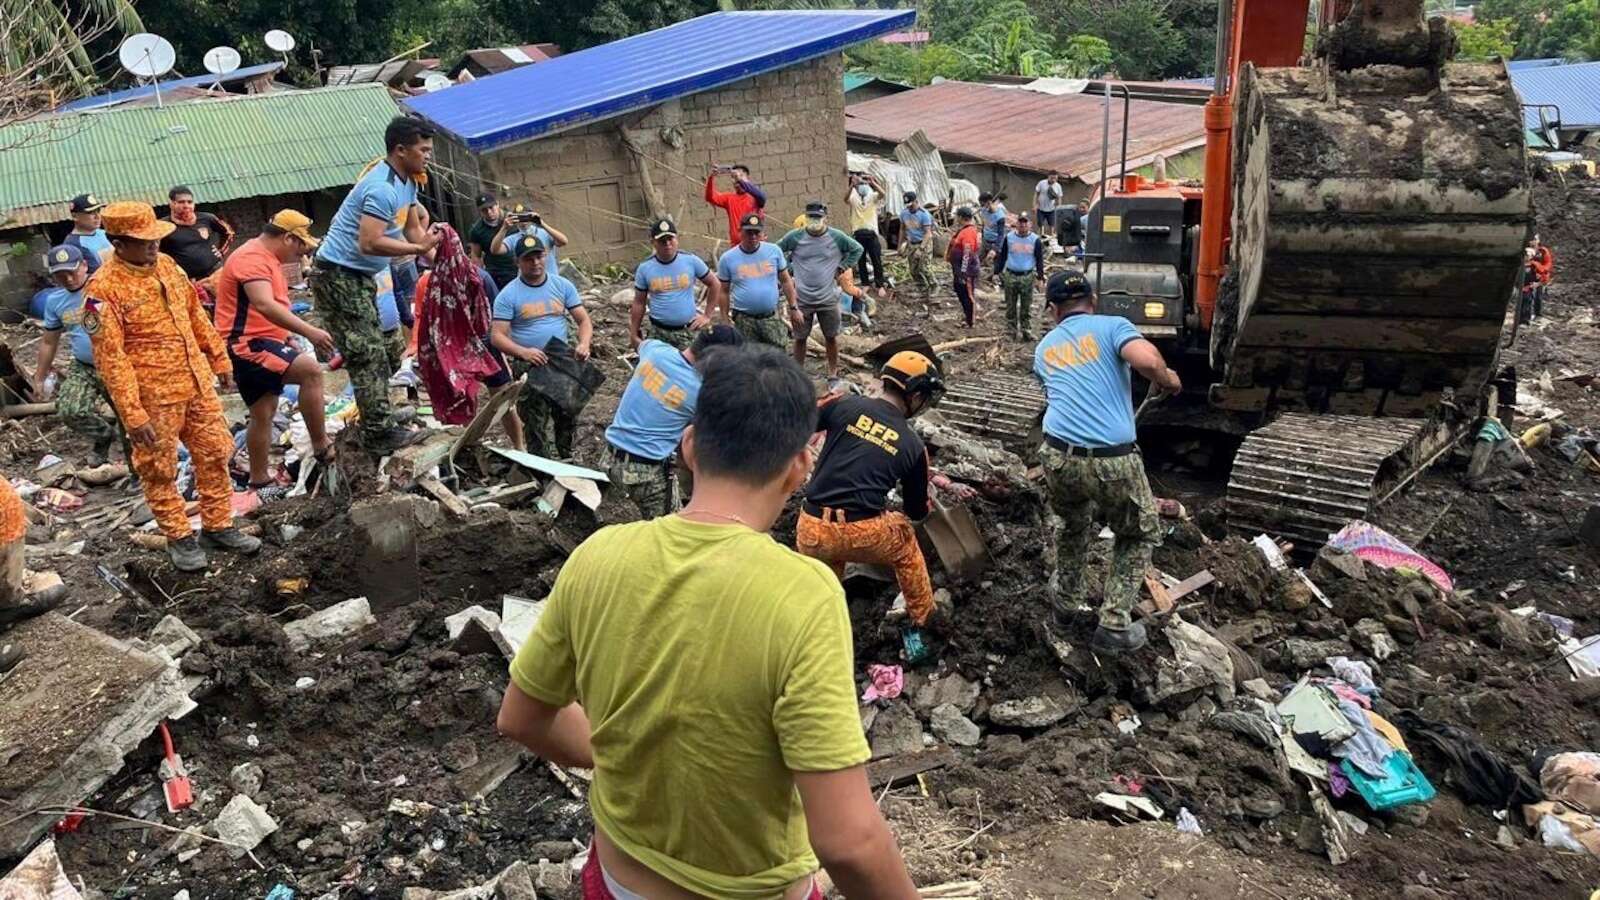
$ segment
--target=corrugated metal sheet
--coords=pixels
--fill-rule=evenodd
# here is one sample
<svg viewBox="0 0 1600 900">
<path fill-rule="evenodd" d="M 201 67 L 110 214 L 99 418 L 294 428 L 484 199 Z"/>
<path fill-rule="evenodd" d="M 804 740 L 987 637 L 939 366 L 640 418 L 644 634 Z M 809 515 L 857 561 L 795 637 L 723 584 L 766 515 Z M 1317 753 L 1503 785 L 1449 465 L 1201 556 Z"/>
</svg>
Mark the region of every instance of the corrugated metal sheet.
<svg viewBox="0 0 1600 900">
<path fill-rule="evenodd" d="M 191 87 L 204 88 L 218 83 L 229 84 L 276 73 L 285 67 L 281 61 L 240 68 L 223 76 L 208 74 L 167 80 L 158 84 L 163 97 L 167 91 L 179 88 Z M 56 112 L 75 112 L 106 107 L 145 97 L 154 97 L 157 92 L 157 84 L 139 86 L 84 98 L 60 106 Z"/>
<path fill-rule="evenodd" d="M 381 155 L 383 127 L 399 112 L 385 86 L 372 84 L 167 105 L 163 108 L 133 106 L 42 118 L 0 129 L 0 147 L 6 148 L 0 172 L 0 228 L 67 220 L 70 198 L 87 191 L 109 200 L 136 199 L 165 204 L 168 189 L 177 183 L 192 186 L 203 204 L 248 197 L 308 191 L 351 184 L 366 163 Z"/>
<path fill-rule="evenodd" d="M 988 84 L 945 82 L 847 106 L 846 129 L 850 137 L 898 143 L 920 129 L 942 153 L 1043 173 L 1054 171 L 1093 182 L 1100 170 L 1102 97 L 1090 95 L 1052 95 Z M 1128 154 L 1129 168 L 1146 164 L 1156 154 L 1170 155 L 1204 144 L 1203 107 L 1192 105 L 1135 100 L 1131 106 Z M 1123 103 L 1112 98 L 1110 163 L 1114 170 L 1119 160 Z"/>
<path fill-rule="evenodd" d="M 475 152 L 487 151 L 650 106 L 813 59 L 912 23 L 915 10 L 796 12 L 720 12 L 484 78 L 404 101 L 404 105 Z"/>
<path fill-rule="evenodd" d="M 1516 67 L 1510 68 L 1509 75 L 1524 104 L 1549 104 L 1558 106 L 1563 129 L 1588 129 L 1600 127 L 1600 61 L 1575 64 Z M 1536 130 L 1540 127 L 1538 110 L 1524 110 L 1526 128 Z"/>
</svg>

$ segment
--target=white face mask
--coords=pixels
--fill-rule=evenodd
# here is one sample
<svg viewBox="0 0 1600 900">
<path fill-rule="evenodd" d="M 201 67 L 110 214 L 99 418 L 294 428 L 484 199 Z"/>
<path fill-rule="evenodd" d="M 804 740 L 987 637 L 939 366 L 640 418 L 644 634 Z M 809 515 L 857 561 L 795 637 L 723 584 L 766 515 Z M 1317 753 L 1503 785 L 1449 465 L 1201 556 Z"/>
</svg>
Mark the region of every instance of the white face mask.
<svg viewBox="0 0 1600 900">
<path fill-rule="evenodd" d="M 866 184 L 858 184 L 856 189 L 859 196 L 864 199 L 869 195 L 870 189 Z"/>
</svg>

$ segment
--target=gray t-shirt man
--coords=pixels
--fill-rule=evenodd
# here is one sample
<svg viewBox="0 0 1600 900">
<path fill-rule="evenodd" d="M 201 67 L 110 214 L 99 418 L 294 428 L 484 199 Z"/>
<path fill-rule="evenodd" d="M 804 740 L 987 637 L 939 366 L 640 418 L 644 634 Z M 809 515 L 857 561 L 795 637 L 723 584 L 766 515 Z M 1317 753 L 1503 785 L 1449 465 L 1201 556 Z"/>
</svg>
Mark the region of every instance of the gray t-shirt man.
<svg viewBox="0 0 1600 900">
<path fill-rule="evenodd" d="M 857 241 L 837 228 L 829 227 L 820 234 L 814 234 L 803 228 L 791 230 L 777 244 L 788 258 L 791 273 L 795 283 L 799 307 L 803 309 L 813 309 L 828 306 L 837 306 L 839 295 L 837 277 L 842 270 L 852 268 L 863 253 L 863 248 Z"/>
</svg>

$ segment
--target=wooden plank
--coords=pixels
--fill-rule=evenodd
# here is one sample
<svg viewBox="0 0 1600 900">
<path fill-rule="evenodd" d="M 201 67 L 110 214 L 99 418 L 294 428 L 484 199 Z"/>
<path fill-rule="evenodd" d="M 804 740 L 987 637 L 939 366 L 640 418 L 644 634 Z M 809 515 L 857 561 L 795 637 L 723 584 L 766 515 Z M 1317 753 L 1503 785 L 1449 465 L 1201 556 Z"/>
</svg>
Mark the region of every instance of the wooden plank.
<svg viewBox="0 0 1600 900">
<path fill-rule="evenodd" d="M 453 518 L 464 519 L 469 515 L 470 509 L 466 503 L 435 477 L 429 476 L 423 476 L 416 479 L 417 486 L 438 501 Z"/>
<path fill-rule="evenodd" d="M 869 763 L 866 768 L 870 786 L 876 788 L 959 762 L 959 757 L 955 751 L 949 748 L 937 748 L 918 753 L 907 753 Z"/>
<path fill-rule="evenodd" d="M 55 414 L 57 404 L 53 401 L 40 403 L 28 403 L 0 406 L 0 418 L 19 418 L 29 416 Z"/>
<path fill-rule="evenodd" d="M 1151 596 L 1153 603 L 1153 609 L 1157 614 L 1166 615 L 1170 613 L 1174 607 L 1175 603 L 1169 592 L 1158 576 L 1152 571 L 1147 571 L 1144 577 L 1145 585 Z"/>
<path fill-rule="evenodd" d="M 505 409 L 516 402 L 525 384 L 525 376 L 494 392 L 480 406 L 473 418 L 449 449 L 448 458 L 453 462 L 458 453 L 464 448 L 476 445 L 488 431 L 501 417 Z"/>
<path fill-rule="evenodd" d="M 1168 590 L 1170 599 L 1175 602 L 1201 588 L 1214 583 L 1216 579 L 1210 571 L 1206 569 L 1188 577 Z"/>
</svg>

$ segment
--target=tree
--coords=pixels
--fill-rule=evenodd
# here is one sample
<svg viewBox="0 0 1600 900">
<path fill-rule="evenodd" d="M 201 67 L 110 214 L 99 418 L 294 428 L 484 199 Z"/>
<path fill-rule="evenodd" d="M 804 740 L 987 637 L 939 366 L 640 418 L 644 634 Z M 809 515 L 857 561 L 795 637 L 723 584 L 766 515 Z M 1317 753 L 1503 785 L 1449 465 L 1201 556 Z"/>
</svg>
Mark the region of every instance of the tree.
<svg viewBox="0 0 1600 900">
<path fill-rule="evenodd" d="M 1508 20 L 1512 23 L 1511 36 L 1516 58 L 1560 57 L 1575 59 L 1600 59 L 1600 0 L 1484 0 L 1475 9 L 1477 21 Z"/>
<path fill-rule="evenodd" d="M 1078 78 L 1088 78 L 1102 76 L 1114 60 L 1113 54 L 1109 45 L 1104 39 L 1093 35 L 1073 35 L 1066 43 L 1061 54 L 1060 63 L 1062 74 Z"/>
<path fill-rule="evenodd" d="M 1509 59 L 1514 55 L 1515 49 L 1512 38 L 1514 23 L 1508 19 L 1480 20 L 1468 25 L 1452 23 L 1458 39 L 1457 59 L 1472 61 L 1485 61 L 1501 58 Z"/>
<path fill-rule="evenodd" d="M 910 79 L 911 83 L 918 85 L 929 84 L 935 77 L 951 80 L 968 80 L 982 73 L 970 57 L 951 45 L 932 43 L 917 52 Z"/>
<path fill-rule="evenodd" d="M 1119 77 L 1132 80 L 1154 80 L 1177 74 L 1199 74 L 1181 70 L 1187 58 L 1185 33 L 1174 24 L 1173 13 L 1182 9 L 1189 21 L 1198 21 L 1200 6 L 1190 0 L 1043 0 L 1038 7 L 1039 20 L 1052 23 L 1058 40 L 1064 41 L 1075 35 L 1084 34 L 1098 36 L 1108 44 L 1113 56 L 1113 69 Z M 1209 60 L 1200 71 L 1209 71 Z M 1211 28 L 1215 26 L 1213 5 Z"/>
<path fill-rule="evenodd" d="M 992 8 L 984 18 L 958 45 L 984 72 L 995 74 L 1038 76 L 1052 72 L 1056 65 L 1048 35 L 1041 29 L 1023 0 L 1004 0 Z"/>
<path fill-rule="evenodd" d="M 958 45 L 985 19 L 986 4 L 966 0 L 924 0 L 920 5 L 920 25 L 929 30 L 931 42 Z"/>
<path fill-rule="evenodd" d="M 84 94 L 91 92 L 98 83 L 93 55 L 89 48 L 97 38 L 111 33 L 130 34 L 143 30 L 141 19 L 129 0 L 85 0 L 77 5 L 51 0 L 0 0 L 0 21 L 4 22 L 3 43 L 0 47 L 1 63 L 7 73 L 21 71 L 42 63 L 53 81 L 70 84 L 73 91 Z"/>
</svg>

